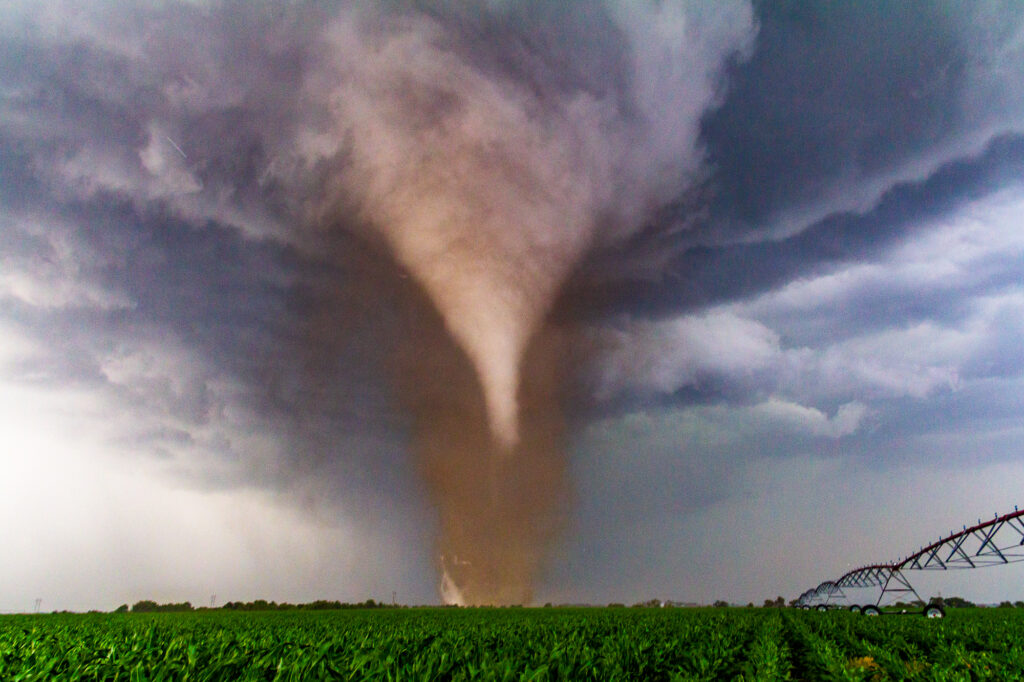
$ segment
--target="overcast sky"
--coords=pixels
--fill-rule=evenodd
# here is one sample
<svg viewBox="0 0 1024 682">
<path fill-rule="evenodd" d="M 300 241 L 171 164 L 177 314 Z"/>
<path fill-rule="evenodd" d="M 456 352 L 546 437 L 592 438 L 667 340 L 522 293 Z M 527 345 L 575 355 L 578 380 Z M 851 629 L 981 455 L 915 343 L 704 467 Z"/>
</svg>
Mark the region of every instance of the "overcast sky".
<svg viewBox="0 0 1024 682">
<path fill-rule="evenodd" d="M 963 524 L 1024 503 L 1024 10 L 1019 2 L 693 3 L 505 1 L 468 11 L 460 2 L 391 2 L 371 11 L 344 3 L 17 1 L 0 8 L 0 611 L 112 608 L 137 601 L 315 600 L 438 602 L 439 492 L 417 451 L 425 412 L 407 393 L 410 379 L 436 371 L 430 337 L 441 329 L 476 368 L 492 434 L 501 441 L 515 413 L 502 407 L 493 347 L 515 338 L 559 337 L 567 368 L 552 396 L 565 427 L 555 456 L 567 472 L 549 507 L 564 514 L 531 574 L 533 602 L 754 601 L 798 594 L 857 565 L 895 559 Z M 1012 566 L 922 579 L 923 589 L 981 600 L 1024 599 L 1020 570 Z"/>
</svg>

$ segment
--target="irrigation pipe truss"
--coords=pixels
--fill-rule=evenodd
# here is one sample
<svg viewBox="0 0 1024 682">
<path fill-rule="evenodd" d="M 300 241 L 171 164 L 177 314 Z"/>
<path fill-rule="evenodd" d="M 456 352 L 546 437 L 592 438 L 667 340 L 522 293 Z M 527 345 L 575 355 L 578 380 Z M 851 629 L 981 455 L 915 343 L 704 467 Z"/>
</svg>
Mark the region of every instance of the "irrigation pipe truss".
<svg viewBox="0 0 1024 682">
<path fill-rule="evenodd" d="M 884 600 L 893 601 L 904 595 L 910 595 L 923 602 L 903 572 L 915 570 L 934 571 L 977 568 L 1014 563 L 1024 561 L 1024 512 L 1015 508 L 1014 512 L 983 522 L 979 519 L 977 524 L 950 534 L 906 557 L 891 563 L 866 565 L 852 570 L 835 580 L 828 580 L 805 592 L 796 600 L 796 606 L 827 605 L 831 599 L 845 596 L 842 589 L 878 587 L 880 591 L 876 606 L 880 606 Z"/>
</svg>

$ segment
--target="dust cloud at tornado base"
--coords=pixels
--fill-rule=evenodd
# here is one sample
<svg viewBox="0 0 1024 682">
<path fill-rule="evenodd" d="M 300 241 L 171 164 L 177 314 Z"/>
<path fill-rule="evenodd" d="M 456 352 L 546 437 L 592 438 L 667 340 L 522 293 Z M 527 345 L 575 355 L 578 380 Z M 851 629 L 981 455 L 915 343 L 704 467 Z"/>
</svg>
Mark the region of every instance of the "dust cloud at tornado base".
<svg viewBox="0 0 1024 682">
<path fill-rule="evenodd" d="M 526 350 L 520 376 L 518 439 L 511 450 L 492 435 L 483 391 L 473 366 L 431 310 L 424 308 L 414 336 L 401 345 L 398 363 L 400 394 L 414 421 L 413 442 L 418 470 L 439 513 L 438 555 L 442 598 L 448 604 L 529 604 L 532 598 L 532 583 L 549 548 L 564 527 L 568 498 L 567 463 L 564 453 L 564 429 L 559 392 L 565 365 L 558 333 L 541 331 Z"/>
<path fill-rule="evenodd" d="M 291 398 L 301 400 L 299 414 L 313 415 L 339 399 L 334 386 L 337 358 L 343 357 L 351 336 L 367 325 L 378 325 L 371 335 L 384 341 L 375 359 L 391 383 L 389 393 L 408 434 L 409 460 L 437 517 L 433 553 L 442 601 L 455 604 L 530 604 L 533 585 L 549 549 L 566 528 L 570 496 L 562 409 L 563 393 L 574 368 L 567 357 L 571 341 L 566 331 L 547 326 L 537 333 L 525 353 L 520 374 L 518 439 L 512 450 L 493 436 L 480 381 L 471 361 L 453 338 L 428 295 L 383 249 L 345 239 L 344 252 L 330 259 L 345 264 L 345 275 L 339 284 L 330 276 L 314 295 L 302 333 L 304 386 Z M 303 418 L 293 426 L 292 441 L 303 454 L 291 464 L 301 479 L 320 480 L 311 495 L 331 494 L 317 487 L 331 485 L 320 476 L 337 447 L 325 434 L 317 435 L 314 419 Z M 364 398 L 357 394 L 346 398 L 356 403 Z"/>
</svg>

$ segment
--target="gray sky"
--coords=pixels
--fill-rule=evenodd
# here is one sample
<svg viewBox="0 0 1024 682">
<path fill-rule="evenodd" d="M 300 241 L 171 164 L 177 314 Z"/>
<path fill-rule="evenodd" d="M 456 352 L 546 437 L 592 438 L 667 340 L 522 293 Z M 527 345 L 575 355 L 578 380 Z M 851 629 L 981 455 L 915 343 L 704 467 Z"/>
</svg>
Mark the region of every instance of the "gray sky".
<svg viewBox="0 0 1024 682">
<path fill-rule="evenodd" d="M 615 3 L 495 2 L 472 12 L 441 2 L 394 2 L 377 11 L 320 3 L 64 2 L 8 2 L 0 15 L 0 611 L 111 608 L 136 601 L 368 599 L 437 603 L 439 508 L 415 449 L 421 414 L 405 394 L 404 362 L 434 368 L 428 329 L 445 329 L 482 377 L 501 374 L 493 347 L 521 333 L 559 336 L 571 371 L 558 392 L 568 481 L 555 506 L 566 514 L 532 578 L 536 603 L 790 598 L 857 565 L 895 558 L 955 527 L 1019 505 L 1024 461 L 1024 10 L 1019 3 Z M 986 601 L 1024 598 L 1016 566 L 921 579 L 925 589 Z M 480 378 L 493 430 L 502 403 Z"/>
</svg>

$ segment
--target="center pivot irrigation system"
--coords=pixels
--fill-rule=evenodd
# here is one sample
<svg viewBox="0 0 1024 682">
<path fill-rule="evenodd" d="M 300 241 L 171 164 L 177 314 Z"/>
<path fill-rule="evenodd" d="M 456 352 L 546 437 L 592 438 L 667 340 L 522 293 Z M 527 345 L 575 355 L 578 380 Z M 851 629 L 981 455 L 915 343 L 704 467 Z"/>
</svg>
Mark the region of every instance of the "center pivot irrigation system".
<svg viewBox="0 0 1024 682">
<path fill-rule="evenodd" d="M 849 604 L 848 609 L 868 615 L 881 615 L 883 606 L 910 595 L 920 603 L 924 603 L 904 573 L 911 571 L 936 571 L 980 568 L 1024 561 L 1024 513 L 1015 507 L 1014 511 L 985 522 L 979 520 L 977 524 L 952 533 L 908 556 L 892 563 L 867 565 L 850 571 L 837 579 L 826 581 L 803 593 L 794 604 L 799 608 L 824 610 L 841 607 L 837 600 L 848 601 L 843 589 L 864 588 L 879 588 L 879 594 L 875 603 L 862 606 Z M 944 612 L 940 604 L 930 604 L 922 610 L 926 617 L 943 617 Z"/>
</svg>

